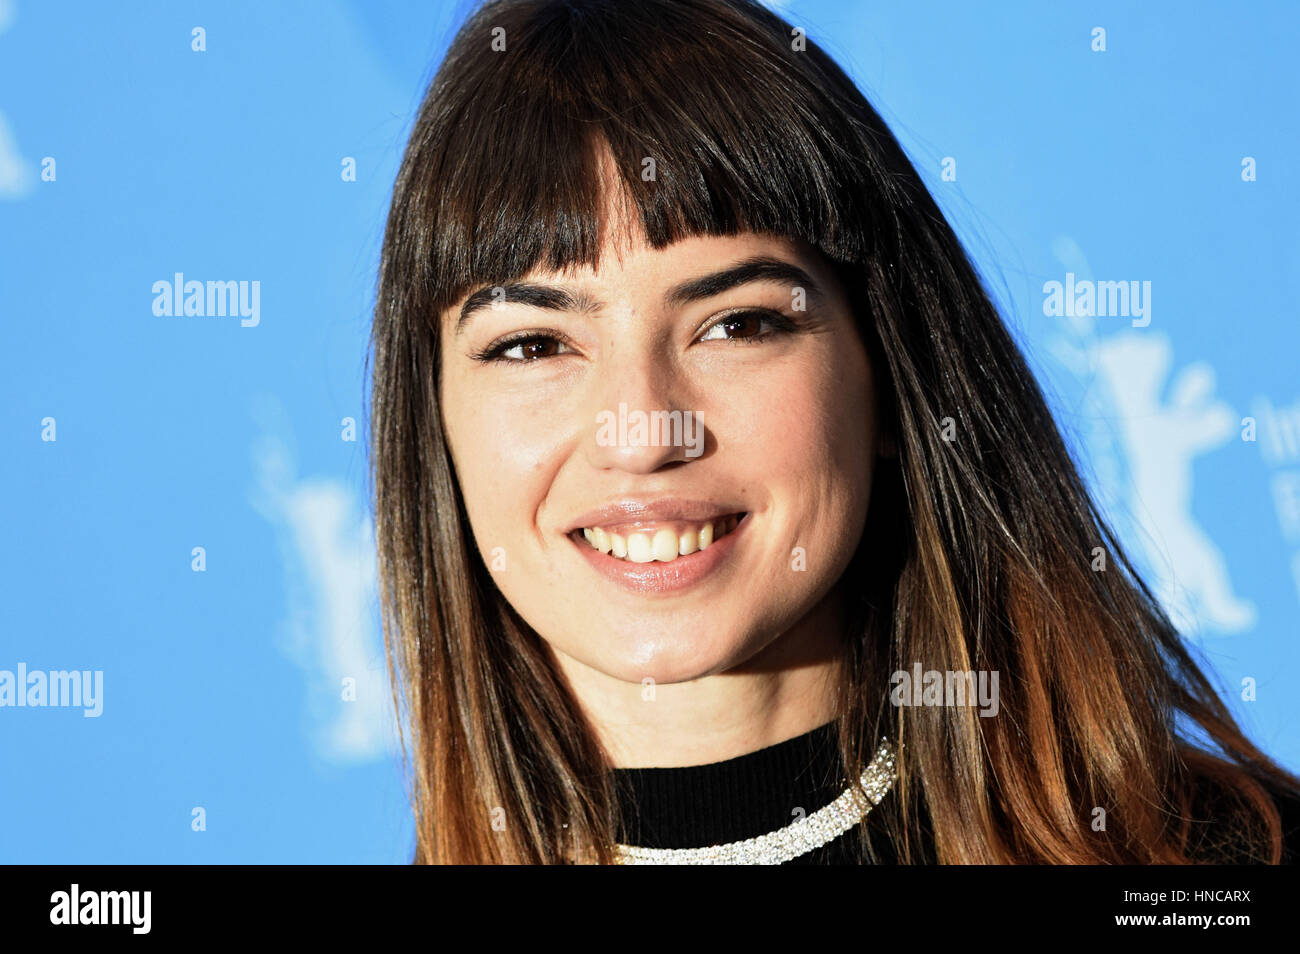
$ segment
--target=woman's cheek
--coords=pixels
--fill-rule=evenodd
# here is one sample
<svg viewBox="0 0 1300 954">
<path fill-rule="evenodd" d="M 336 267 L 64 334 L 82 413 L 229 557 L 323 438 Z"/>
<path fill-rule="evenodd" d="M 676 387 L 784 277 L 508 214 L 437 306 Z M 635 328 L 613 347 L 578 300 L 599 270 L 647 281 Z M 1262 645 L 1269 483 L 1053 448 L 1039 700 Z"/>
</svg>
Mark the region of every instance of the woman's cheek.
<svg viewBox="0 0 1300 954">
<path fill-rule="evenodd" d="M 807 455 L 821 449 L 826 426 L 825 411 L 809 388 L 807 379 L 802 377 L 782 378 L 765 387 L 750 391 L 731 405 L 735 409 L 729 416 L 733 424 L 733 439 L 730 443 L 742 452 L 750 448 L 758 450 L 768 460 L 793 460 L 796 464 L 805 460 Z"/>
</svg>

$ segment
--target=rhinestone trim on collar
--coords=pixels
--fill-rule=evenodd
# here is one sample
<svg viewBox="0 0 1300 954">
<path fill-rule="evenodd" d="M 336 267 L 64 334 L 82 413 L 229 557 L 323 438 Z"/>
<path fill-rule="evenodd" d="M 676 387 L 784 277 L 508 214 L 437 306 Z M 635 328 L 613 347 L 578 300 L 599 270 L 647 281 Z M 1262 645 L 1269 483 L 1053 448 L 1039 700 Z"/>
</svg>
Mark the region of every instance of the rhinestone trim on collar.
<svg viewBox="0 0 1300 954">
<path fill-rule="evenodd" d="M 861 788 L 851 786 L 830 804 L 779 830 L 757 837 L 715 846 L 685 849 L 657 849 L 617 844 L 614 848 L 618 864 L 670 864 L 689 865 L 712 864 L 782 864 L 828 843 L 860 823 L 891 788 L 896 778 L 896 749 L 887 739 L 882 739 L 876 754 L 861 776 Z"/>
</svg>

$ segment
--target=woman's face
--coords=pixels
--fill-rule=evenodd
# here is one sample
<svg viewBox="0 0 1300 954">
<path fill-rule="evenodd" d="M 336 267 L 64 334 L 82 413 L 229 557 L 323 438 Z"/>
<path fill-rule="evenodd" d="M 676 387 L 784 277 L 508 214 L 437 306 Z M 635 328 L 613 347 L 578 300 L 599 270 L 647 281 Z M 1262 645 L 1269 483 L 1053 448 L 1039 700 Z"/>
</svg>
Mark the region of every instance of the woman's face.
<svg viewBox="0 0 1300 954">
<path fill-rule="evenodd" d="M 616 245 L 607 241 L 599 269 L 530 274 L 514 285 L 488 287 L 461 299 L 443 315 L 441 401 L 444 425 L 478 549 L 504 595 L 570 671 L 576 663 L 627 683 L 677 683 L 737 668 L 783 635 L 799 639 L 800 623 L 826 597 L 849 563 L 864 527 L 876 441 L 870 368 L 843 289 L 815 249 L 759 234 L 694 238 L 654 251 L 626 224 Z"/>
</svg>

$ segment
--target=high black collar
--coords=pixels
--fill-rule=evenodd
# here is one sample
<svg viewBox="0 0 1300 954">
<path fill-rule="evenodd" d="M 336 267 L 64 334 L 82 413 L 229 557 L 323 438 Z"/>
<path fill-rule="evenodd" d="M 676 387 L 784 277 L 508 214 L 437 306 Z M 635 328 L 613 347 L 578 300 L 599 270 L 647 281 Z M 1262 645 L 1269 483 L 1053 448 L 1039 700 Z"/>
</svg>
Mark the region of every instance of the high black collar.
<svg viewBox="0 0 1300 954">
<path fill-rule="evenodd" d="M 708 846 L 751 838 L 779 829 L 830 803 L 847 788 L 837 748 L 836 725 L 832 722 L 789 740 L 724 761 L 687 767 L 618 769 L 614 771 L 625 826 L 620 838 L 623 843 L 653 848 L 687 848 Z"/>
</svg>

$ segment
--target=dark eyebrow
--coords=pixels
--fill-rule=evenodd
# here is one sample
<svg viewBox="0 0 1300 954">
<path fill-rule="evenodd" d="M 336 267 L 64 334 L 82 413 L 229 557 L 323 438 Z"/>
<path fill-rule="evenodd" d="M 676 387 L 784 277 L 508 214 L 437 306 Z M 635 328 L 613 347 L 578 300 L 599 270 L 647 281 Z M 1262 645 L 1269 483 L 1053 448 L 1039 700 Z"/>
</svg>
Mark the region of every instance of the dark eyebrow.
<svg viewBox="0 0 1300 954">
<path fill-rule="evenodd" d="M 497 300 L 528 305 L 549 310 L 592 312 L 603 307 L 601 302 L 582 292 L 574 293 L 557 286 L 515 282 L 481 288 L 470 295 L 462 307 L 456 325 L 455 333 L 459 334 L 473 314 L 492 305 Z M 499 299 L 494 293 L 499 288 L 503 293 Z"/>
<path fill-rule="evenodd" d="M 665 296 L 665 303 L 677 307 L 718 295 L 737 287 L 758 281 L 784 284 L 804 288 L 807 298 L 822 301 L 825 296 L 821 288 L 806 271 L 781 259 L 764 256 L 756 256 L 742 261 L 723 270 L 688 280 L 671 288 Z M 550 310 L 592 312 L 604 307 L 601 302 L 582 292 L 573 293 L 559 286 L 516 282 L 482 288 L 471 294 L 462 307 L 456 325 L 455 333 L 459 334 L 475 312 L 491 306 L 494 300 L 523 304 Z M 495 288 L 503 292 L 499 299 L 494 297 Z"/>
<path fill-rule="evenodd" d="M 738 263 L 724 270 L 687 281 L 672 288 L 665 297 L 667 304 L 679 306 L 718 295 L 737 287 L 754 282 L 768 282 L 803 288 L 808 299 L 824 300 L 824 293 L 810 275 L 802 269 L 784 260 L 763 256 L 756 256 Z"/>
</svg>

